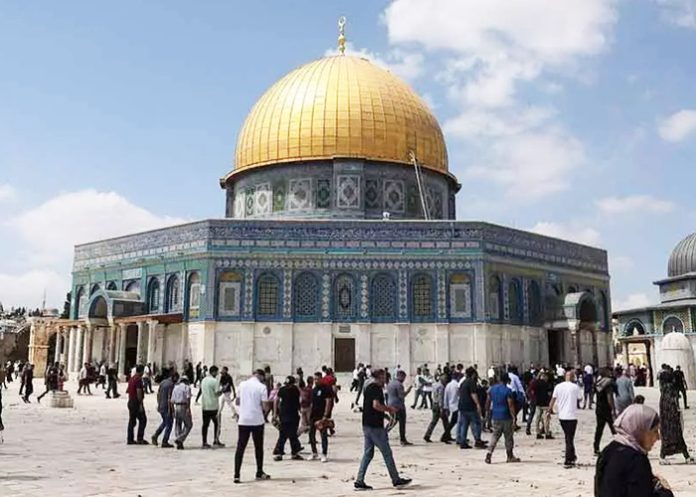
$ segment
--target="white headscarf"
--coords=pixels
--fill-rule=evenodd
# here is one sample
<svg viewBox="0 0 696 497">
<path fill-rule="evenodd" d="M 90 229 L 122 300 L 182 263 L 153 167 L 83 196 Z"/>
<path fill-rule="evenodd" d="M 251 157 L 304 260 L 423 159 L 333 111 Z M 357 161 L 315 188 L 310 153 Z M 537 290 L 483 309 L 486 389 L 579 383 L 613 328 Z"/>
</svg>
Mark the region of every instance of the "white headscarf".
<svg viewBox="0 0 696 497">
<path fill-rule="evenodd" d="M 646 451 L 641 445 L 639 441 L 643 434 L 651 430 L 658 422 L 659 418 L 657 412 L 653 409 L 644 405 L 638 404 L 632 404 L 626 408 L 616 420 L 613 424 L 617 431 L 613 439 L 617 442 L 630 447 L 646 455 Z"/>
</svg>

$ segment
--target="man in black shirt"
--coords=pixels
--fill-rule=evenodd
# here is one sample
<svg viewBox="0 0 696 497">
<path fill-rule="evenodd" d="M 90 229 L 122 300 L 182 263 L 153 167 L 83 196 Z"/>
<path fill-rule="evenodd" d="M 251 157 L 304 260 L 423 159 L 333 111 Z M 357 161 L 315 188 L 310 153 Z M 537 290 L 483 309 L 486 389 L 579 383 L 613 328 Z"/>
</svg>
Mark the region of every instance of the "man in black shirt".
<svg viewBox="0 0 696 497">
<path fill-rule="evenodd" d="M 478 397 L 477 388 L 477 375 L 476 370 L 472 367 L 468 367 L 465 372 L 466 378 L 462 383 L 459 390 L 459 421 L 457 441 L 462 449 L 468 449 L 472 447 L 467 443 L 467 434 L 469 426 L 471 426 L 476 448 L 486 448 L 486 444 L 481 439 L 481 419 L 483 410 Z"/>
<path fill-rule="evenodd" d="M 685 379 L 684 373 L 681 369 L 680 365 L 677 365 L 675 370 L 673 374 L 674 376 L 675 384 L 678 394 L 682 394 L 684 401 L 684 409 L 689 409 L 687 398 L 687 385 Z M 677 404 L 679 400 L 677 397 Z"/>
<path fill-rule="evenodd" d="M 616 416 L 614 401 L 615 386 L 609 370 L 605 368 L 600 371 L 595 388 L 596 392 L 596 405 L 595 409 L 596 417 L 596 428 L 594 440 L 594 449 L 595 455 L 599 455 L 600 451 L 600 444 L 605 425 L 608 425 L 612 434 L 615 434 L 613 422 Z"/>
<path fill-rule="evenodd" d="M 537 379 L 533 381 L 534 393 L 534 400 L 536 412 L 536 436 L 538 440 L 544 438 L 548 439 L 554 439 L 550 430 L 550 419 L 546 416 L 553 391 L 553 386 L 549 378 L 549 374 L 541 373 Z"/>
<path fill-rule="evenodd" d="M 395 464 L 384 423 L 385 414 L 396 414 L 397 408 L 385 406 L 383 390 L 385 382 L 385 370 L 374 370 L 372 374 L 374 380 L 364 388 L 362 420 L 364 439 L 364 452 L 354 486 L 356 490 L 369 490 L 373 489 L 364 480 L 367 469 L 373 458 L 375 445 L 382 454 L 394 487 L 401 487 L 411 483 L 411 479 L 400 477 Z"/>
<path fill-rule="evenodd" d="M 288 439 L 290 440 L 292 459 L 297 460 L 304 460 L 300 454 L 302 448 L 298 438 L 298 430 L 300 418 L 300 392 L 296 384 L 296 380 L 294 376 L 288 376 L 285 385 L 279 389 L 275 402 L 274 409 L 275 416 L 278 417 L 280 426 L 279 431 L 279 437 L 273 453 L 275 461 L 281 461 L 284 454 L 285 444 Z"/>
<path fill-rule="evenodd" d="M 325 381 L 321 372 L 316 372 L 314 376 L 314 387 L 312 393 L 312 404 L 310 414 L 309 439 L 313 454 L 311 459 L 315 460 L 319 459 L 317 448 L 316 435 L 317 430 L 319 430 L 321 439 L 322 453 L 321 458 L 322 462 L 328 462 L 328 423 L 325 422 L 330 420 L 334 401 L 334 393 L 332 387 Z"/>
</svg>

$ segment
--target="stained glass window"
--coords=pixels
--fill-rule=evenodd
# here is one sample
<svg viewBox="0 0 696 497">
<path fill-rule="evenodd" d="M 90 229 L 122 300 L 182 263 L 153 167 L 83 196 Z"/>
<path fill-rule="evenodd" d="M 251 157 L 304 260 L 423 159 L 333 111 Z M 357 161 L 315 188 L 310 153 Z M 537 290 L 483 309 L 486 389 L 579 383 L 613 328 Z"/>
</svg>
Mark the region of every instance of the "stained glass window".
<svg viewBox="0 0 696 497">
<path fill-rule="evenodd" d="M 496 276 L 492 276 L 490 280 L 489 286 L 488 299 L 488 314 L 490 318 L 495 319 L 500 319 L 500 315 L 501 287 L 500 279 Z"/>
<path fill-rule="evenodd" d="M 294 313 L 297 318 L 311 318 L 319 315 L 319 286 L 317 278 L 311 273 L 307 272 L 303 272 L 296 277 L 293 294 L 294 302 Z"/>
<path fill-rule="evenodd" d="M 372 317 L 378 320 L 396 320 L 396 284 L 394 279 L 390 274 L 382 273 L 375 276 L 372 281 L 370 298 L 372 306 Z"/>
<path fill-rule="evenodd" d="M 424 318 L 431 317 L 433 308 L 432 295 L 432 279 L 429 275 L 422 274 L 416 275 L 413 279 L 412 288 L 412 304 L 413 314 L 415 317 Z"/>
<path fill-rule="evenodd" d="M 279 312 L 279 284 L 277 278 L 270 274 L 263 274 L 258 281 L 258 301 L 257 314 L 261 316 L 276 316 Z"/>
<path fill-rule="evenodd" d="M 149 309 L 151 313 L 159 311 L 160 289 L 159 282 L 157 278 L 153 278 L 150 282 L 148 293 L 148 303 Z"/>
</svg>

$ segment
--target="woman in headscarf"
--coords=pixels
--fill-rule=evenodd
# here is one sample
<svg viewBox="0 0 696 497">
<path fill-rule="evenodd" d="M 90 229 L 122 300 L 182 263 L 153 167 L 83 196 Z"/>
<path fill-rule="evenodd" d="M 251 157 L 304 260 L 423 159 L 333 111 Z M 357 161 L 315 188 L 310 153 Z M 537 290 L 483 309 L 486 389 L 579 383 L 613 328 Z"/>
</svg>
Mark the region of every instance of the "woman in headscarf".
<svg viewBox="0 0 696 497">
<path fill-rule="evenodd" d="M 597 463 L 595 479 L 595 497 L 674 497 L 667 483 L 660 478 L 653 475 L 647 454 L 660 438 L 660 419 L 654 409 L 643 405 L 634 404 L 627 407 L 615 422 L 616 433 L 612 442 L 600 453 Z"/>
<path fill-rule="evenodd" d="M 660 429 L 662 441 L 660 455 L 660 464 L 670 464 L 666 457 L 676 454 L 683 454 L 687 464 L 693 464 L 694 460 L 690 455 L 683 436 L 683 431 L 681 415 L 678 403 L 678 395 L 679 395 L 671 368 L 667 368 L 660 373 L 660 389 L 661 393 L 660 400 Z"/>
</svg>

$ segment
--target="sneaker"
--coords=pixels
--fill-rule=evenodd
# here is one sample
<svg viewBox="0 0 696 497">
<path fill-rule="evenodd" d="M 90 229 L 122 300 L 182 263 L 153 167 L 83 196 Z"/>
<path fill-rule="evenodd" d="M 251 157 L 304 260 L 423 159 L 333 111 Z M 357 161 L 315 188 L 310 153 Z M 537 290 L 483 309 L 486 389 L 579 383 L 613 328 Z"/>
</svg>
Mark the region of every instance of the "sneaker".
<svg viewBox="0 0 696 497">
<path fill-rule="evenodd" d="M 481 440 L 477 440 L 479 441 L 476 441 L 474 446 L 477 448 L 482 449 L 483 449 L 487 448 L 488 444 L 488 442 Z"/>
<path fill-rule="evenodd" d="M 525 432 L 527 436 L 531 436 L 532 434 L 530 429 L 526 429 L 526 432 Z"/>
<path fill-rule="evenodd" d="M 401 446 L 411 446 L 414 444 L 406 440 L 401 442 Z"/>
<path fill-rule="evenodd" d="M 423 440 L 427 443 L 432 443 L 432 440 L 428 437 L 424 437 Z"/>
<path fill-rule="evenodd" d="M 366 491 L 373 490 L 373 487 L 372 487 L 368 485 L 364 482 L 355 481 L 354 484 L 354 489 L 357 491 Z"/>
<path fill-rule="evenodd" d="M 317 453 L 313 453 L 311 457 L 310 458 L 311 461 L 314 461 L 319 460 L 319 455 Z"/>
<path fill-rule="evenodd" d="M 275 455 L 273 459 L 274 461 L 279 462 L 277 461 L 282 461 L 282 455 Z"/>
<path fill-rule="evenodd" d="M 201 448 L 204 449 L 212 449 L 212 446 L 211 445 L 207 443 L 203 443 Z"/>
<path fill-rule="evenodd" d="M 563 467 L 565 468 L 563 469 L 570 469 L 575 468 L 575 462 L 565 462 Z"/>
<path fill-rule="evenodd" d="M 291 460 L 302 461 L 304 461 L 305 460 L 303 456 L 302 456 L 298 453 L 299 454 L 294 454 L 291 456 Z"/>
<path fill-rule="evenodd" d="M 400 478 L 393 482 L 393 486 L 396 487 L 403 487 L 409 485 L 413 481 L 409 478 Z"/>
<path fill-rule="evenodd" d="M 225 447 L 225 444 L 220 442 L 221 441 L 215 441 L 213 444 L 214 447 L 223 448 Z"/>
<path fill-rule="evenodd" d="M 545 434 L 545 439 L 548 440 L 553 440 L 555 437 L 551 434 L 547 434 L 546 436 Z"/>
<path fill-rule="evenodd" d="M 158 446 L 158 441 L 157 437 L 153 435 L 151 438 L 151 444 L 154 446 Z"/>
<path fill-rule="evenodd" d="M 127 440 L 127 445 L 136 445 L 137 443 L 137 442 L 130 440 L 128 442 Z"/>
<path fill-rule="evenodd" d="M 487 464 L 491 464 L 491 457 L 492 457 L 490 453 L 487 453 L 485 457 L 484 463 L 485 462 Z"/>
<path fill-rule="evenodd" d="M 149 445 L 149 442 L 145 440 L 138 440 L 136 443 L 139 445 Z"/>
<path fill-rule="evenodd" d="M 269 480 L 271 479 L 270 475 L 267 474 L 262 472 L 263 473 L 257 473 L 256 477 L 256 480 Z"/>
<path fill-rule="evenodd" d="M 465 443 L 460 445 L 460 449 L 470 449 L 473 447 L 467 443 Z"/>
<path fill-rule="evenodd" d="M 167 442 L 163 442 L 160 447 L 163 448 L 173 448 L 174 446 Z"/>
<path fill-rule="evenodd" d="M 234 477 L 233 483 L 237 484 L 241 483 L 240 477 Z"/>
<path fill-rule="evenodd" d="M 321 462 L 323 463 L 327 463 L 328 461 L 328 457 L 325 455 L 321 455 Z"/>
<path fill-rule="evenodd" d="M 521 459 L 517 457 L 513 456 L 509 456 L 506 461 L 508 463 L 517 463 L 521 462 Z"/>
<path fill-rule="evenodd" d="M 184 450 L 184 448 L 183 443 L 179 441 L 175 441 L 176 449 L 179 450 Z"/>
<path fill-rule="evenodd" d="M 536 439 L 544 439 L 544 435 L 540 434 L 537 434 L 536 437 Z"/>
</svg>

